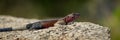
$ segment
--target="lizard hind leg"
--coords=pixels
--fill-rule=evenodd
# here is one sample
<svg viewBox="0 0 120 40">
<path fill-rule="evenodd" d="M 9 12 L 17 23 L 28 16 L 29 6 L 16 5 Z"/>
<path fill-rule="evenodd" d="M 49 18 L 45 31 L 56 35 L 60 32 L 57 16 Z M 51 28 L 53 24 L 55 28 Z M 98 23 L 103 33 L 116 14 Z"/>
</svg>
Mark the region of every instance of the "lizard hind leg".
<svg viewBox="0 0 120 40">
<path fill-rule="evenodd" d="M 26 28 L 30 30 L 36 29 L 34 30 L 42 29 L 42 26 L 40 22 L 34 22 L 36 23 L 31 23 L 26 25 Z"/>
</svg>

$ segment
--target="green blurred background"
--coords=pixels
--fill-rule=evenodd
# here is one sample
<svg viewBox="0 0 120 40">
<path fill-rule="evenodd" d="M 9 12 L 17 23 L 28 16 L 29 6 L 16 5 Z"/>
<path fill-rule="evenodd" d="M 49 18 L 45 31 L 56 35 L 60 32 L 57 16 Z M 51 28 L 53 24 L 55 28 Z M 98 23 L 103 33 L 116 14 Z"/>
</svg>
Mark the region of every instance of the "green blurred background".
<svg viewBox="0 0 120 40">
<path fill-rule="evenodd" d="M 42 19 L 53 18 L 57 18 L 62 17 L 70 13 L 76 13 L 76 12 L 81 14 L 80 18 L 76 21 L 79 21 L 84 22 L 84 21 L 96 23 L 101 25 L 104 26 L 111 28 L 111 40 L 120 40 L 120 0 L 0 0 L 0 15 L 9 15 L 19 17 L 29 18 L 32 19 L 30 18 L 38 19 Z"/>
</svg>

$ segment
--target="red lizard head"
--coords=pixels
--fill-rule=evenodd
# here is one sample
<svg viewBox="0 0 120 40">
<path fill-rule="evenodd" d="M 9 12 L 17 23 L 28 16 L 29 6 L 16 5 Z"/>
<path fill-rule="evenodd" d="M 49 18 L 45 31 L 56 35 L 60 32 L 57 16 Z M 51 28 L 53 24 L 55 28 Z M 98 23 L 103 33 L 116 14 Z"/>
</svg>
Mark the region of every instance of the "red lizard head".
<svg viewBox="0 0 120 40">
<path fill-rule="evenodd" d="M 65 17 L 64 18 L 65 22 L 68 23 L 73 21 L 81 15 L 78 13 L 73 13 L 71 14 L 70 14 Z"/>
</svg>

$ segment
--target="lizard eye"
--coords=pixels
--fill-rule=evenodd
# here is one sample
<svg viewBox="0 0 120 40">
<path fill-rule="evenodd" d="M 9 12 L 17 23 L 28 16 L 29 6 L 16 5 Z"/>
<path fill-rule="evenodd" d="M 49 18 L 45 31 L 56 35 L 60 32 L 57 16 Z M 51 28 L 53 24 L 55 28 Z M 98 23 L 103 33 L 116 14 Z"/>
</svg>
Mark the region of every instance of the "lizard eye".
<svg viewBox="0 0 120 40">
<path fill-rule="evenodd" d="M 73 16 L 72 18 L 74 18 Z"/>
</svg>

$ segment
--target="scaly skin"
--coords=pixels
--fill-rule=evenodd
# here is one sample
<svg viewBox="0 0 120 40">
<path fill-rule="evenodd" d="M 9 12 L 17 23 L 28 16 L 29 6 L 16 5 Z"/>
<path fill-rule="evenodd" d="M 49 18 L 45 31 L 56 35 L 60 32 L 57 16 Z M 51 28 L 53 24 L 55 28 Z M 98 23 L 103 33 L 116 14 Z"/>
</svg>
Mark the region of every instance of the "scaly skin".
<svg viewBox="0 0 120 40">
<path fill-rule="evenodd" d="M 80 14 L 78 13 L 74 13 L 70 14 L 61 19 L 60 19 L 53 25 L 61 25 L 59 24 L 63 25 L 66 25 L 71 22 L 78 18 L 79 18 Z"/>
<path fill-rule="evenodd" d="M 67 25 L 69 23 L 73 21 L 81 15 L 78 13 L 73 13 L 71 14 L 70 14 L 66 16 L 63 18 L 55 20 L 52 20 L 48 22 L 42 22 L 43 29 L 44 28 L 53 27 L 53 26 L 58 24 L 59 26 L 59 24 L 63 25 Z"/>
<path fill-rule="evenodd" d="M 70 14 L 66 16 L 63 18 L 58 19 L 46 20 L 41 21 L 33 23 L 28 24 L 24 27 L 16 28 L 0 28 L 0 32 L 10 31 L 19 30 L 25 30 L 29 29 L 27 30 L 36 29 L 42 29 L 52 27 L 56 25 L 66 25 L 71 22 L 78 18 L 80 15 L 79 13 L 73 13 L 71 14 Z"/>
</svg>

